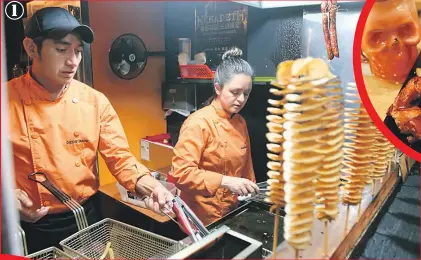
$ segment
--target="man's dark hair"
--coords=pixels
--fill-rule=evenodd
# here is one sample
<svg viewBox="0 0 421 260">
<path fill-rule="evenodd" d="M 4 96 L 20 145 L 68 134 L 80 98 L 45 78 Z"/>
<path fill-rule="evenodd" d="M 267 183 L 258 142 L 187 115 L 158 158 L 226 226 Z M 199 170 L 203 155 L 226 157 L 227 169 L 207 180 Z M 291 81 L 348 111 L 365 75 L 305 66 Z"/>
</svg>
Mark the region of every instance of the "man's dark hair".
<svg viewBox="0 0 421 260">
<path fill-rule="evenodd" d="M 47 39 L 43 37 L 38 37 L 32 40 L 34 41 L 34 42 L 37 47 L 38 53 L 40 56 L 41 54 L 41 53 L 43 42 Z"/>
<path fill-rule="evenodd" d="M 45 37 L 39 36 L 41 37 L 37 37 L 33 39 L 32 39 L 37 47 L 38 53 L 40 56 L 41 54 L 42 46 L 44 41 L 50 39 L 54 40 L 53 38 Z M 70 33 L 73 34 L 83 43 L 82 39 L 81 38 L 78 34 L 74 33 Z"/>
</svg>

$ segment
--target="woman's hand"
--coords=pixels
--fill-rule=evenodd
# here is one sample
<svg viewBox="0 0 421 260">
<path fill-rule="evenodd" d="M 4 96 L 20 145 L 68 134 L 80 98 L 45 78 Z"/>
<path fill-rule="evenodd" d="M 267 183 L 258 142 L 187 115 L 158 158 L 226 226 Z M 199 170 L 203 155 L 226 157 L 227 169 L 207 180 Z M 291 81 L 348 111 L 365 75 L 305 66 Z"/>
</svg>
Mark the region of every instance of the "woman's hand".
<svg viewBox="0 0 421 260">
<path fill-rule="evenodd" d="M 247 179 L 229 176 L 223 176 L 221 184 L 221 187 L 224 188 L 228 189 L 234 193 L 235 193 L 241 196 L 245 196 L 249 194 L 253 194 L 252 195 L 256 194 L 260 192 L 258 186 L 253 182 Z"/>
</svg>

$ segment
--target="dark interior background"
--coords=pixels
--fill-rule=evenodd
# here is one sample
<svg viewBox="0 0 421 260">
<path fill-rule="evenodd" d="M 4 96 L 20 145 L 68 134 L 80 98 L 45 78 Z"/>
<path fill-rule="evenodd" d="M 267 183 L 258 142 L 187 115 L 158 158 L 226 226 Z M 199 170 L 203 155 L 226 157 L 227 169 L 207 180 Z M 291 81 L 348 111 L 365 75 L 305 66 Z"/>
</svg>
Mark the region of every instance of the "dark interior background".
<svg viewBox="0 0 421 260">
<path fill-rule="evenodd" d="M 262 9 L 248 6 L 247 50 L 243 50 L 248 62 L 254 67 L 257 77 L 275 77 L 276 67 L 280 62 L 290 59 L 296 59 L 302 57 L 303 35 L 302 31 L 303 25 L 303 12 L 320 12 L 320 2 L 313 5 L 307 6 Z M 190 38 L 192 42 L 192 56 L 195 52 L 194 34 L 195 26 L 195 6 L 198 2 L 177 2 L 175 3 L 166 3 L 165 22 L 166 52 L 166 82 L 163 86 L 163 92 L 181 82 L 191 87 L 195 87 L 198 100 L 204 100 L 212 94 L 212 81 L 199 82 L 194 80 L 180 80 L 180 71 L 178 67 L 178 38 Z M 268 160 L 266 156 L 267 152 L 266 146 L 267 142 L 265 135 L 267 131 L 266 125 L 267 101 L 271 96 L 269 92 L 270 84 L 256 84 L 253 87 L 252 93 L 244 109 L 240 112 L 247 122 L 251 143 L 253 163 L 257 181 L 261 182 L 267 180 L 266 174 L 268 170 L 266 166 Z M 167 118 L 168 131 L 176 136 L 185 117 L 174 115 Z M 362 3 L 340 3 L 341 10 L 361 10 Z M 352 39 L 349 40 L 352 45 Z"/>
<path fill-rule="evenodd" d="M 242 51 L 255 70 L 257 77 L 267 76 L 275 77 L 276 66 L 279 62 L 289 59 L 295 59 L 301 57 L 301 30 L 303 18 L 303 8 L 297 7 L 263 9 L 248 7 L 247 49 Z M 165 23 L 166 51 L 166 79 L 168 84 L 163 86 L 171 87 L 171 82 L 177 81 L 180 76 L 178 65 L 178 38 L 190 38 L 192 42 L 192 56 L 195 52 L 194 34 L 195 26 L 195 7 L 198 2 L 182 2 L 172 3 L 166 3 Z M 267 100 L 270 96 L 268 84 L 255 84 L 249 99 L 241 114 L 247 122 L 251 143 L 253 161 L 257 182 L 266 181 L 267 164 L 266 133 Z M 183 80 L 184 84 L 195 82 L 198 103 L 208 98 L 212 93 L 212 81 L 197 83 L 192 80 Z M 176 114 L 167 118 L 168 131 L 177 136 L 180 127 L 185 118 Z"/>
<path fill-rule="evenodd" d="M 319 12 L 320 4 L 316 2 L 313 6 L 261 9 L 253 7 L 248 7 L 247 49 L 243 50 L 244 55 L 254 68 L 257 77 L 274 77 L 278 63 L 288 59 L 296 59 L 301 57 L 303 40 L 302 40 L 303 12 L 308 11 Z M 192 42 L 192 54 L 195 53 L 194 33 L 195 29 L 195 5 L 203 5 L 203 2 L 166 2 L 165 19 L 165 73 L 166 79 L 162 86 L 163 102 L 167 99 L 166 91 L 174 86 L 174 84 L 181 85 L 193 94 L 198 106 L 213 94 L 212 81 L 208 80 L 200 81 L 180 79 L 180 71 L 178 65 L 178 38 L 190 38 Z M 247 122 L 251 142 L 253 162 L 258 182 L 265 181 L 267 169 L 266 129 L 267 101 L 271 96 L 269 92 L 270 85 L 266 84 L 256 83 L 247 104 L 241 113 Z M 5 27 L 7 36 L 6 41 L 8 79 L 11 79 L 13 65 L 20 63 L 22 67 L 26 66 L 25 61 L 22 57 L 23 24 L 22 20 L 14 21 L 5 19 Z M 171 133 L 176 142 L 178 131 L 186 117 L 174 113 L 167 118 L 167 131 Z M 340 3 L 342 9 L 361 5 L 357 3 Z M 190 91 L 193 87 L 195 91 Z M 84 9 L 82 5 L 82 14 Z"/>
<path fill-rule="evenodd" d="M 8 19 L 4 19 L 4 26 L 6 38 L 5 45 L 6 52 L 7 70 L 7 80 L 12 79 L 12 70 L 15 64 L 19 64 L 22 68 L 26 68 L 26 55 L 22 43 L 24 36 L 23 19 L 14 20 Z M 26 9 L 26 3 L 27 1 L 20 1 Z M 3 1 L 4 6 L 11 1 Z M 25 11 L 24 17 L 26 17 L 26 10 Z"/>
</svg>

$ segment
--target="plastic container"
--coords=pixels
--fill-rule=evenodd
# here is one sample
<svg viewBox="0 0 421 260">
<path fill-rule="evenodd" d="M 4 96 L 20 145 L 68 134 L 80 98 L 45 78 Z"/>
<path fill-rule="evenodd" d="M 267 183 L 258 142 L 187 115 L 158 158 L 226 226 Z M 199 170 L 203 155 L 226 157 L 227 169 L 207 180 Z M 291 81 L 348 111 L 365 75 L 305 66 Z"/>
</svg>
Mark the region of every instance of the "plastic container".
<svg viewBox="0 0 421 260">
<path fill-rule="evenodd" d="M 181 77 L 184 79 L 212 79 L 214 78 L 214 74 L 215 72 L 210 69 L 207 65 L 201 65 L 203 64 L 199 65 L 180 65 L 179 64 Z"/>
<path fill-rule="evenodd" d="M 145 207 L 145 204 L 138 195 L 134 193 L 127 190 L 117 182 L 116 184 L 120 194 L 121 198 L 123 201 L 137 206 L 144 207 Z M 175 186 L 174 184 L 162 181 L 159 181 L 174 195 L 179 195 L 179 191 Z"/>
</svg>

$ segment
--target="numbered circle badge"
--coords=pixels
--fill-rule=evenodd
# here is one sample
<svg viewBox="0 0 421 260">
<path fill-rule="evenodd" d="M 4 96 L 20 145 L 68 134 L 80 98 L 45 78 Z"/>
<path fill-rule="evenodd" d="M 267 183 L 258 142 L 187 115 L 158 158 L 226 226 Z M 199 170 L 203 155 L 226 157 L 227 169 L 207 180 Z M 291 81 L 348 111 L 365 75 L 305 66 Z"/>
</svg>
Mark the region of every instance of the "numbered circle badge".
<svg viewBox="0 0 421 260">
<path fill-rule="evenodd" d="M 12 1 L 8 3 L 7 4 L 5 7 L 5 13 L 6 17 L 12 20 L 17 20 L 23 17 L 24 13 L 24 8 L 23 4 L 17 1 Z"/>
</svg>

